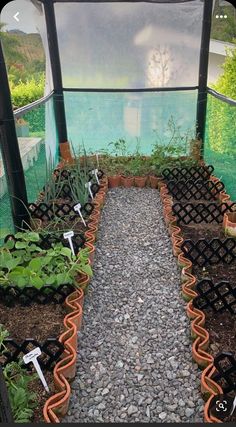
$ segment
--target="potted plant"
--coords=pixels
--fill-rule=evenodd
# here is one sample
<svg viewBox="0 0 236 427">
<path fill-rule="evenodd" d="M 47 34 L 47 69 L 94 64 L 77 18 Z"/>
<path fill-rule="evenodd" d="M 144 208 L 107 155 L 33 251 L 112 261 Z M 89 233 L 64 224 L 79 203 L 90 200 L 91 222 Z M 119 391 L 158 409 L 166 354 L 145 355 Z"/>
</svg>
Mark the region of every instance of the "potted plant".
<svg viewBox="0 0 236 427">
<path fill-rule="evenodd" d="M 16 121 L 16 131 L 17 137 L 29 137 L 29 123 L 25 120 L 22 118 L 17 118 Z"/>
<path fill-rule="evenodd" d="M 143 159 L 140 155 L 136 155 L 130 160 L 129 164 L 129 168 L 130 172 L 134 177 L 134 185 L 140 188 L 144 188 L 147 182 L 148 177 L 147 173 L 148 169 L 148 165 L 146 160 Z"/>
</svg>

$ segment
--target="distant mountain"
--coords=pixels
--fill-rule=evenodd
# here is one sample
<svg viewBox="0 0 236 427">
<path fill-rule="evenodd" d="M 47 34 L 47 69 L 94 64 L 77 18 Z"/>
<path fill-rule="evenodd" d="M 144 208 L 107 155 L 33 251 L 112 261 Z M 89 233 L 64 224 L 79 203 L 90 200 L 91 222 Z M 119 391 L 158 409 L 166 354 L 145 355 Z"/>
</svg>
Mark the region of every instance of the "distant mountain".
<svg viewBox="0 0 236 427">
<path fill-rule="evenodd" d="M 7 33 L 16 34 L 27 34 L 25 32 L 18 29 L 13 29 L 6 32 L 9 32 Z"/>
<path fill-rule="evenodd" d="M 26 57 L 29 62 L 36 60 L 41 61 L 45 61 L 45 55 L 43 46 L 41 38 L 39 34 L 37 33 L 32 33 L 28 34 L 23 32 L 24 31 L 16 30 L 11 30 L 11 35 L 15 37 L 18 43 L 17 44 L 17 50 Z"/>
</svg>

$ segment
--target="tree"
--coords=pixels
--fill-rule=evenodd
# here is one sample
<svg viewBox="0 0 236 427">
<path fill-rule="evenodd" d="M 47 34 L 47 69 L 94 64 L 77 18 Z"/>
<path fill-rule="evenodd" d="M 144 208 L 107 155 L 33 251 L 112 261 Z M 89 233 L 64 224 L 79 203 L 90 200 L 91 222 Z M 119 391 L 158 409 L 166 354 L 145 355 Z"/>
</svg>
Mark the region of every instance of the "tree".
<svg viewBox="0 0 236 427">
<path fill-rule="evenodd" d="M 214 89 L 224 95 L 234 99 L 236 100 L 236 48 L 234 49 L 228 48 L 227 51 L 227 55 L 224 64 L 222 65 L 223 71 L 223 72 L 220 76 L 217 81 L 213 86 Z"/>
</svg>

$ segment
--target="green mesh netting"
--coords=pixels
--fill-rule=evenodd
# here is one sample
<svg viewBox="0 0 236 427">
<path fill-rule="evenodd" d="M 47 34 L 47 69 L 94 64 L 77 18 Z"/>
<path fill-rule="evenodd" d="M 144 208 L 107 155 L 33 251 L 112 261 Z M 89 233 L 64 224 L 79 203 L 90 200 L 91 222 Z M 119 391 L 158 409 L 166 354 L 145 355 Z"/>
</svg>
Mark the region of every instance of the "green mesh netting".
<svg viewBox="0 0 236 427">
<path fill-rule="evenodd" d="M 181 135 L 188 135 L 188 139 L 195 134 L 196 107 L 197 95 L 197 91 L 172 91 L 170 92 L 133 92 L 129 93 L 67 92 L 64 93 L 68 136 L 76 151 L 84 144 L 87 152 L 100 152 L 103 150 L 112 151 L 112 147 L 109 143 L 124 139 L 127 145 L 128 153 L 134 153 L 138 145 L 140 153 L 147 155 L 151 153 L 153 146 L 156 142 L 161 143 L 164 145 L 169 143 L 173 135 L 173 127 L 179 128 Z"/>
<path fill-rule="evenodd" d="M 58 161 L 58 140 L 56 131 L 53 101 L 52 97 L 45 103 L 21 116 L 21 120 L 16 120 L 16 129 L 21 156 L 22 163 L 24 171 L 28 200 L 30 202 L 34 202 L 45 184 L 47 169 L 47 164 L 51 164 L 52 167 L 56 165 Z M 0 228 L 2 232 L 8 231 L 12 232 L 14 228 L 11 215 L 10 202 L 6 181 L 5 172 L 3 168 L 3 164 L 0 155 Z"/>
<path fill-rule="evenodd" d="M 213 164 L 215 169 L 215 175 L 222 179 L 226 187 L 226 190 L 233 200 L 236 200 L 236 175 L 234 175 L 236 162 L 236 130 L 235 126 L 236 120 L 236 107 L 220 100 L 209 94 L 208 93 L 207 115 L 206 132 L 204 148 L 204 158 L 206 163 Z"/>
<path fill-rule="evenodd" d="M 14 231 L 14 228 L 11 213 L 10 200 L 7 188 L 7 184 L 6 179 L 5 172 L 2 160 L 1 153 L 0 156 L 0 243 L 2 242 L 1 238 L 1 234 L 6 232 L 10 233 Z"/>
</svg>

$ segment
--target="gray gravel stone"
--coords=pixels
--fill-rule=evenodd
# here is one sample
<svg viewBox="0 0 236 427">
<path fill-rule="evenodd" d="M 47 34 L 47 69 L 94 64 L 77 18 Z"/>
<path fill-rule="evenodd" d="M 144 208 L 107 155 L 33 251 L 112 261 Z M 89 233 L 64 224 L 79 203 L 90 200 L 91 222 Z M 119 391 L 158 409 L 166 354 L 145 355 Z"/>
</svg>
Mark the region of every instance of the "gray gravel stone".
<svg viewBox="0 0 236 427">
<path fill-rule="evenodd" d="M 172 245 L 164 222 L 159 194 L 158 190 L 132 188 L 128 189 L 118 188 L 109 191 L 106 204 L 102 212 L 97 241 L 94 266 L 94 274 L 85 299 L 82 329 L 79 334 L 79 341 L 77 375 L 74 380 L 69 412 L 63 422 L 158 422 L 199 422 L 203 420 L 203 403 L 200 392 L 200 372 L 191 358 L 191 342 L 189 322 L 186 315 L 185 304 L 181 296 L 180 273 L 172 253 Z"/>
</svg>

